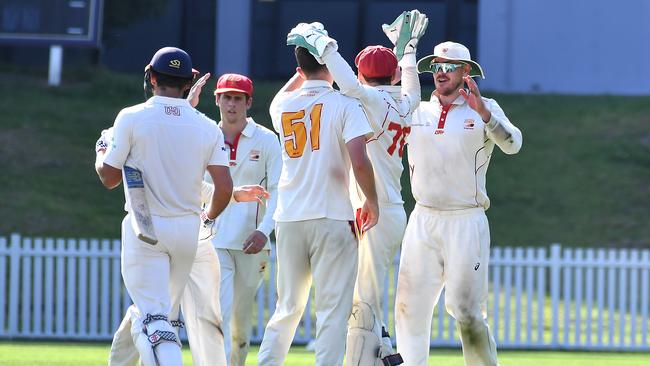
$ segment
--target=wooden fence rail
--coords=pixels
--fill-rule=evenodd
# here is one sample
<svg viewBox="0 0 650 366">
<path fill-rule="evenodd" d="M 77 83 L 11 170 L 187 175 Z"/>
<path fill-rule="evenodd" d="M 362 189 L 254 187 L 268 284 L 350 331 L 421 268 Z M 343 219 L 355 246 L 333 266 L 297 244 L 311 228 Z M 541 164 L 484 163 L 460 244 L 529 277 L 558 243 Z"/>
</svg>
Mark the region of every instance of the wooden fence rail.
<svg viewBox="0 0 650 366">
<path fill-rule="evenodd" d="M 487 306 L 488 321 L 500 348 L 608 350 L 649 351 L 650 347 L 648 334 L 650 301 L 650 251 L 621 249 L 573 249 L 554 244 L 547 248 L 492 248 L 489 273 L 490 279 L 490 294 Z M 120 240 L 32 238 L 13 234 L 8 238 L 0 237 L 0 339 L 110 340 L 131 300 L 123 286 L 120 272 Z M 275 254 L 273 251 L 267 276 L 257 295 L 257 305 L 254 310 L 253 341 L 260 343 L 266 322 L 274 309 L 276 300 L 275 276 L 276 272 Z M 433 318 L 431 343 L 433 347 L 458 346 L 459 342 L 454 320 L 444 312 L 444 291 Z M 399 257 L 395 257 L 395 264 L 386 279 L 384 316 L 390 329 L 394 329 L 393 304 Z M 294 339 L 294 343 L 308 343 L 315 333 L 315 318 L 311 300 Z"/>
</svg>

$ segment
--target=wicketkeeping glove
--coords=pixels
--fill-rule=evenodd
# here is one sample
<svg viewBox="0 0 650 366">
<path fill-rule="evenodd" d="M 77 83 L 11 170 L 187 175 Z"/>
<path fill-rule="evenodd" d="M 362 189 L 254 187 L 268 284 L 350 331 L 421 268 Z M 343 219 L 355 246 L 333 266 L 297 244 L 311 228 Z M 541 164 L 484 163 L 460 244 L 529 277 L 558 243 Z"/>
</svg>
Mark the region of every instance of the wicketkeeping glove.
<svg viewBox="0 0 650 366">
<path fill-rule="evenodd" d="M 289 32 L 287 36 L 287 45 L 292 45 L 306 48 L 316 59 L 320 64 L 324 64 L 322 57 L 338 49 L 337 41 L 328 36 L 328 32 L 324 28 L 322 24 L 318 22 L 311 23 L 300 23 Z"/>
<path fill-rule="evenodd" d="M 421 13 L 417 10 L 405 11 L 390 25 L 384 24 L 382 26 L 383 31 L 394 45 L 394 52 L 399 62 L 405 54 L 415 53 L 419 39 L 422 37 L 428 25 L 428 19 L 426 14 Z"/>
<path fill-rule="evenodd" d="M 203 241 L 212 239 L 216 234 L 215 219 L 209 219 L 206 212 L 202 209 L 200 216 L 201 223 L 198 240 Z"/>
</svg>

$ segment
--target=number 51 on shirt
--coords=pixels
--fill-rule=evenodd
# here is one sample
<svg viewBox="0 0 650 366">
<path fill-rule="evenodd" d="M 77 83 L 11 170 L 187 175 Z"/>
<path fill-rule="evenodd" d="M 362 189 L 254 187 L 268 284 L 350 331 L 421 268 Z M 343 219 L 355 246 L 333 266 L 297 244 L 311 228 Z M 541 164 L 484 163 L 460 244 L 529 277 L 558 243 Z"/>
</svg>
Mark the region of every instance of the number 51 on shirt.
<svg viewBox="0 0 650 366">
<path fill-rule="evenodd" d="M 298 158 L 303 155 L 307 138 L 307 129 L 303 120 L 305 116 L 305 110 L 301 110 L 296 112 L 283 112 L 281 118 L 283 134 L 285 138 L 284 145 L 286 152 L 290 158 Z M 322 103 L 314 105 L 309 115 L 311 126 L 309 133 L 312 152 L 313 151 L 319 150 L 320 144 L 319 138 L 320 130 L 320 123 L 322 107 Z"/>
</svg>

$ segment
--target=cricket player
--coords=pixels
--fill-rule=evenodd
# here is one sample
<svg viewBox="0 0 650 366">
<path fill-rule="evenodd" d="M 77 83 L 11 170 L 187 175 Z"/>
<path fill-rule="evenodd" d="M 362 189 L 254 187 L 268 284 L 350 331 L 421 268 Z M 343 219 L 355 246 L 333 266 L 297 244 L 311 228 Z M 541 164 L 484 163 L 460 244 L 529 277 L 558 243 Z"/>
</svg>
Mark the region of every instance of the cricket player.
<svg viewBox="0 0 650 366">
<path fill-rule="evenodd" d="M 178 328 L 186 327 L 188 338 L 190 346 L 194 366 L 207 366 L 215 364 L 227 364 L 222 327 L 222 319 L 220 307 L 219 289 L 220 269 L 219 260 L 210 238 L 199 241 L 190 276 L 181 300 L 181 308 L 185 321 L 171 321 L 172 325 Z M 127 310 L 126 314 L 114 335 L 109 356 L 109 366 L 135 366 L 140 358 L 130 334 L 132 314 L 137 310 L 133 304 Z M 258 202 L 269 197 L 268 193 L 260 185 L 246 185 L 233 188 L 233 196 L 230 205 L 236 202 Z M 214 190 L 214 186 L 204 180 L 201 191 L 201 203 L 208 204 Z M 209 232 L 205 227 L 199 235 Z"/>
<path fill-rule="evenodd" d="M 417 204 L 409 219 L 403 242 L 395 305 L 397 349 L 407 365 L 427 365 L 429 351 L 432 313 L 444 286 L 446 288 L 445 308 L 457 320 L 466 366 L 497 365 L 496 346 L 486 320 L 486 309 L 490 239 L 488 223 L 485 213 L 490 204 L 485 185 L 487 169 L 495 144 L 506 154 L 516 154 L 522 146 L 522 133 L 508 119 L 496 101 L 482 97 L 473 76 L 484 77 L 480 65 L 471 59 L 469 50 L 459 43 L 445 42 L 435 46 L 433 54 L 425 57 L 418 62 L 418 72 L 432 72 L 436 88 L 429 102 L 422 102 L 414 114 L 411 132 L 407 139 L 412 191 Z"/>
<path fill-rule="evenodd" d="M 361 101 L 375 136 L 367 142 L 368 154 L 374 169 L 381 217 L 374 229 L 367 233 L 362 233 L 359 243 L 359 267 L 355 289 L 353 310 L 349 322 L 346 357 L 346 365 L 396 365 L 402 363 L 401 357 L 393 353 L 391 341 L 382 318 L 383 306 L 381 299 L 384 288 L 384 279 L 392 263 L 396 251 L 401 243 L 406 225 L 406 215 L 403 205 L 400 180 L 403 169 L 402 161 L 404 141 L 410 130 L 409 123 L 413 112 L 420 102 L 420 87 L 416 67 L 415 54 L 418 40 L 424 34 L 428 21 L 425 15 L 416 10 L 401 13 L 391 27 L 384 25 L 388 35 L 395 33 L 405 35 L 400 39 L 393 37 L 396 52 L 403 55 L 399 63 L 402 68 L 402 86 L 392 86 L 401 78 L 397 55 L 388 48 L 380 46 L 368 46 L 356 56 L 355 63 L 359 71 L 358 77 L 337 51 L 337 42 L 329 36 L 320 23 L 313 23 L 308 26 L 297 27 L 290 37 L 301 38 L 303 43 L 308 38 L 318 38 L 319 44 L 326 43 L 324 54 L 318 60 L 326 65 L 343 94 L 357 98 Z M 353 206 L 359 213 L 364 197 L 356 182 L 352 179 L 350 191 Z"/>
<path fill-rule="evenodd" d="M 270 366 L 283 364 L 308 299 L 312 278 L 315 286 L 316 328 L 316 365 L 329 366 L 342 365 L 348 320 L 352 307 L 352 298 L 357 269 L 358 255 L 353 219 L 354 215 L 349 196 L 349 177 L 350 165 L 366 199 L 361 212 L 362 228 L 365 232 L 376 224 L 378 217 L 378 206 L 372 166 L 366 154 L 366 141 L 372 132 L 362 107 L 357 100 L 344 96 L 332 88 L 332 76 L 324 65 L 319 64 L 305 47 L 296 47 L 297 72 L 279 92 L 271 103 L 270 112 L 275 128 L 282 138 L 282 171 L 278 187 L 278 204 L 275 212 L 278 266 L 277 283 L 278 299 L 275 311 L 267 325 L 258 356 L 259 365 Z"/>
<path fill-rule="evenodd" d="M 253 82 L 247 76 L 236 74 L 224 74 L 217 80 L 215 92 L 215 101 L 220 110 L 221 120 L 219 124 L 224 134 L 230 157 L 230 171 L 235 185 L 258 184 L 265 186 L 270 196 L 266 206 L 254 202 L 243 204 L 229 205 L 219 217 L 216 224 L 216 236 L 211 240 L 218 253 L 221 273 L 220 292 L 220 299 L 226 355 L 229 365 L 244 366 L 249 347 L 252 327 L 252 312 L 257 290 L 261 284 L 268 263 L 270 251 L 269 237 L 275 226 L 273 216 L 277 202 L 277 187 L 282 166 L 280 146 L 278 136 L 270 130 L 256 123 L 247 113 L 253 102 Z M 198 103 L 201 83 L 197 82 L 196 87 L 190 95 L 192 105 Z"/>
<path fill-rule="evenodd" d="M 122 168 L 127 165 L 141 171 L 146 188 L 145 193 L 158 241 L 156 245 L 145 243 L 136 236 L 131 222 L 134 218 L 127 188 L 125 190 L 127 214 L 122 223 L 122 244 L 121 273 L 128 292 L 135 305 L 131 314 L 131 335 L 144 365 L 182 365 L 181 346 L 177 332 L 169 321 L 178 319 L 178 306 L 195 257 L 200 223 L 202 179 L 206 169 L 217 186 L 206 210 L 207 218 L 214 219 L 226 207 L 232 195 L 232 182 L 228 168 L 228 160 L 222 134 L 214 122 L 191 107 L 182 95 L 191 87 L 195 71 L 190 57 L 184 50 L 166 46 L 156 52 L 146 69 L 145 84 L 151 86 L 153 96 L 144 103 L 123 109 L 115 120 L 112 140 L 106 151 L 101 150 L 97 152 L 96 171 L 103 185 L 110 189 L 117 187 L 122 179 Z"/>
<path fill-rule="evenodd" d="M 197 366 L 218 364 L 225 365 L 227 361 L 227 355 L 224 345 L 224 332 L 222 328 L 222 320 L 219 291 L 220 270 L 219 259 L 210 239 L 206 237 L 199 240 L 197 252 L 192 267 L 189 280 L 181 301 L 181 307 L 185 322 L 178 321 L 172 322 L 176 326 L 186 326 L 193 359 L 193 364 Z M 131 306 L 115 334 L 111 348 L 109 359 L 109 366 L 132 366 L 136 364 L 139 358 L 137 351 L 129 334 L 131 326 L 131 314 L 135 311 L 135 307 Z M 264 207 L 262 199 L 269 198 L 269 194 L 261 185 L 241 185 L 233 188 L 233 196 L 227 210 L 222 213 L 220 217 L 233 207 L 251 205 Z M 192 88 L 188 98 L 192 106 L 198 105 L 198 98 L 202 87 L 211 74 L 208 73 L 198 80 Z M 214 186 L 204 181 L 202 185 L 201 200 L 203 204 L 208 203 L 214 190 Z M 215 227 L 208 232 L 217 232 L 219 227 Z M 106 146 L 99 140 L 98 147 Z M 279 145 L 277 149 L 279 155 Z M 235 202 L 245 202 L 240 204 Z"/>
</svg>

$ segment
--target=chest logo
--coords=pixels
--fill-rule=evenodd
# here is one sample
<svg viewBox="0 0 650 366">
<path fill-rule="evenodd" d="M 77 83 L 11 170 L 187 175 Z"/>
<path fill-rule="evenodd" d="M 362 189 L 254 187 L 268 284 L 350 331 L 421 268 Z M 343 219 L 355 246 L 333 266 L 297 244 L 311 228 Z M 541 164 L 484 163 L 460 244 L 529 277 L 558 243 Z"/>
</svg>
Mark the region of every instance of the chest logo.
<svg viewBox="0 0 650 366">
<path fill-rule="evenodd" d="M 259 161 L 260 157 L 261 154 L 259 150 L 251 150 L 250 155 L 250 161 Z"/>
<path fill-rule="evenodd" d="M 468 129 L 473 130 L 475 125 L 475 121 L 472 119 L 466 119 L 464 122 L 464 129 Z"/>
<path fill-rule="evenodd" d="M 442 129 L 437 129 L 434 134 L 436 135 L 443 134 L 444 134 L 444 130 Z"/>
</svg>

